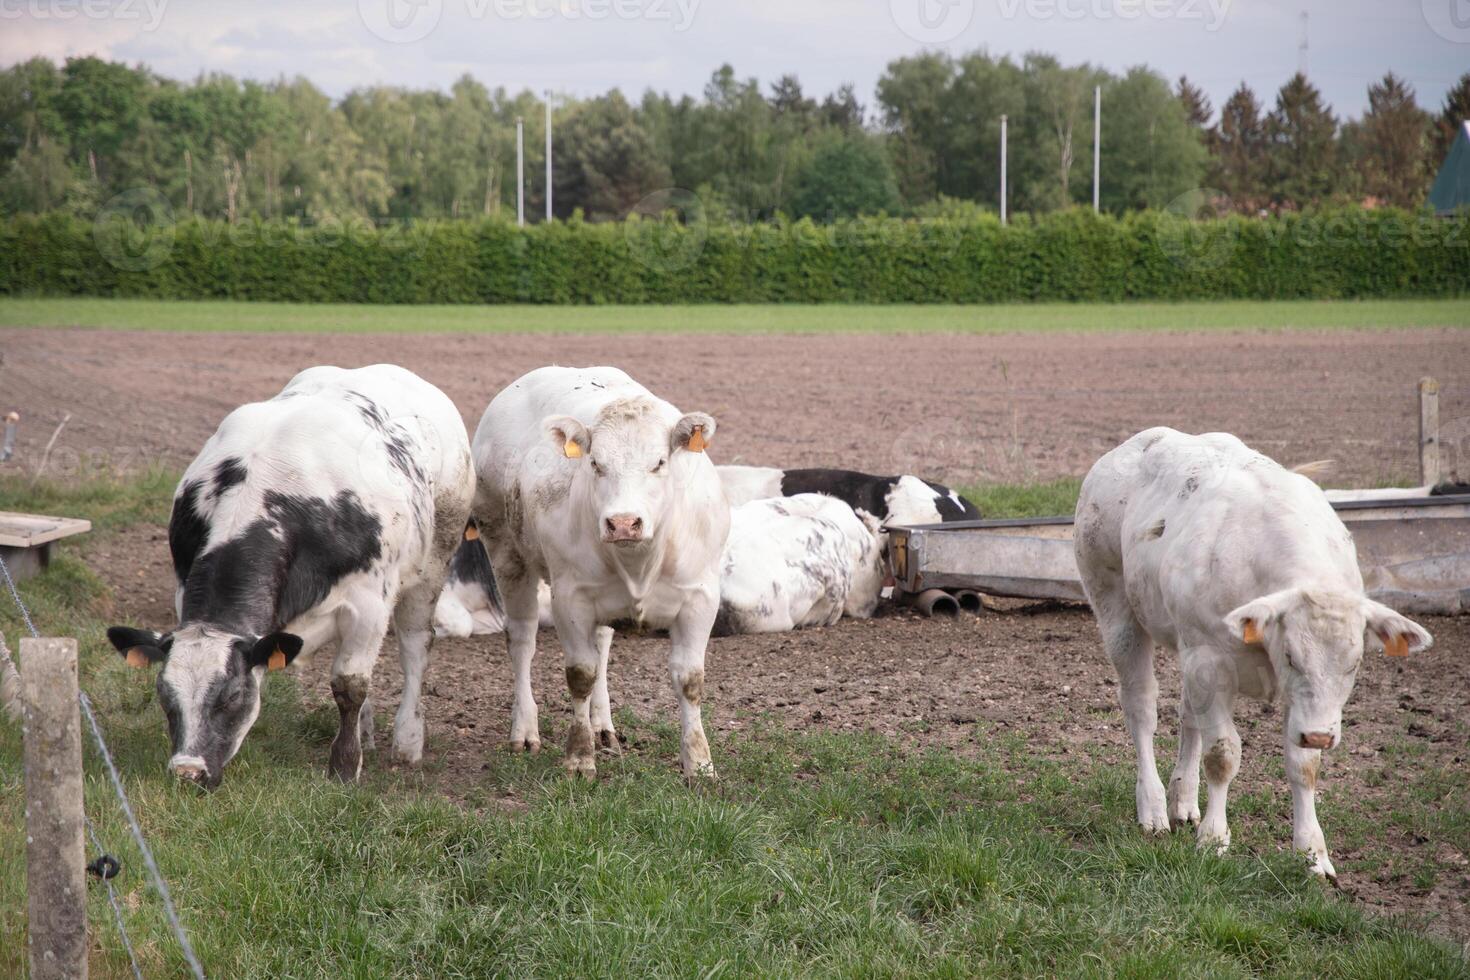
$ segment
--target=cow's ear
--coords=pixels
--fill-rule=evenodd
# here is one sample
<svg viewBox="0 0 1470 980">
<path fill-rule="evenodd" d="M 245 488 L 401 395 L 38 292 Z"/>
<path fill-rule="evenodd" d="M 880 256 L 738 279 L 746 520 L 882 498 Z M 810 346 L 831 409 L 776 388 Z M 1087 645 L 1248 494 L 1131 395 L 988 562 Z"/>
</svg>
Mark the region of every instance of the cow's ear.
<svg viewBox="0 0 1470 980">
<path fill-rule="evenodd" d="M 568 458 L 576 459 L 585 456 L 590 450 L 590 434 L 586 428 L 579 420 L 567 415 L 557 415 L 544 419 L 543 426 L 559 450 Z"/>
<path fill-rule="evenodd" d="M 714 417 L 702 412 L 692 412 L 685 415 L 676 423 L 671 432 L 670 451 L 682 449 L 693 452 L 703 452 L 715 435 L 716 423 Z"/>
<path fill-rule="evenodd" d="M 285 632 L 275 632 L 259 639 L 254 643 L 246 657 L 247 665 L 252 669 L 263 666 L 271 670 L 283 669 L 296 658 L 303 646 L 303 640 L 298 636 Z"/>
<path fill-rule="evenodd" d="M 1294 596 L 1296 590 L 1287 590 L 1261 597 L 1228 613 L 1224 620 L 1226 627 L 1237 640 L 1248 645 L 1263 645 L 1267 629 L 1277 618 Z"/>
<path fill-rule="evenodd" d="M 1363 603 L 1367 632 L 1377 638 L 1386 654 L 1390 656 L 1406 656 L 1411 652 L 1418 652 L 1429 648 L 1433 641 L 1431 634 L 1418 624 L 1380 603 L 1364 598 Z"/>
<path fill-rule="evenodd" d="M 107 630 L 108 639 L 122 656 L 130 667 L 141 669 L 160 663 L 166 658 L 170 637 L 165 637 L 154 631 L 136 629 L 128 627 L 114 626 Z"/>
</svg>

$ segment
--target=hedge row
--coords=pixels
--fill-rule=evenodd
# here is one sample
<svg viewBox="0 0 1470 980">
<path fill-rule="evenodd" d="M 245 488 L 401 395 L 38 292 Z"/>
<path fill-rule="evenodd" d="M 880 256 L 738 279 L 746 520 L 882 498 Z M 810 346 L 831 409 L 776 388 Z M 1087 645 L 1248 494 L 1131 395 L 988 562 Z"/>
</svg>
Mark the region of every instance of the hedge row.
<svg viewBox="0 0 1470 980">
<path fill-rule="evenodd" d="M 246 222 L 235 226 L 199 219 L 141 227 L 116 216 L 90 222 L 58 214 L 0 221 L 0 294 L 391 303 L 602 303 L 1127 301 L 1208 298 L 1353 298 L 1464 295 L 1470 292 L 1470 219 L 1447 220 L 1397 211 L 1346 209 L 1259 219 L 1186 220 L 1169 213 L 1143 212 L 1116 218 L 1075 210 L 1001 225 L 995 219 L 863 219 L 827 226 L 803 222 L 749 225 L 636 220 L 623 224 L 556 223 L 518 228 L 499 221 L 429 222 L 386 228 Z"/>
</svg>

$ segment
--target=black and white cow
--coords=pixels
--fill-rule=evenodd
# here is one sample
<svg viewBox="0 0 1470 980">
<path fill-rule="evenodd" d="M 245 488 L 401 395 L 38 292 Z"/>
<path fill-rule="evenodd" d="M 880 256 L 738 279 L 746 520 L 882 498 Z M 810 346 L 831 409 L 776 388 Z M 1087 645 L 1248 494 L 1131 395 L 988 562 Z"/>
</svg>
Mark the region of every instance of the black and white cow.
<svg viewBox="0 0 1470 980">
<path fill-rule="evenodd" d="M 362 741 L 372 742 L 370 677 L 391 618 L 396 627 L 405 680 L 394 728 L 394 749 L 407 762 L 419 761 L 425 734 L 419 692 L 432 638 L 432 616 L 451 556 L 463 536 L 476 485 L 467 434 L 457 409 L 441 391 L 399 366 L 378 365 L 352 370 L 321 366 L 302 371 L 272 400 L 242 406 L 229 414 L 187 469 L 175 493 L 168 537 L 176 579 L 176 627 L 166 634 L 124 627 L 110 628 L 108 638 L 133 667 L 161 664 L 156 686 L 172 744 L 171 769 L 181 777 L 213 789 L 259 713 L 262 676 L 332 641 L 339 643 L 330 685 L 340 713 L 340 728 L 331 750 L 330 774 L 348 781 L 360 774 Z"/>
<path fill-rule="evenodd" d="M 880 526 L 905 526 L 980 519 L 982 515 L 975 505 L 952 489 L 912 475 L 879 476 L 847 470 L 815 468 L 791 469 L 730 465 L 716 467 L 731 507 L 759 499 L 815 493 L 834 497 L 846 503 L 862 518 L 873 517 Z"/>
</svg>

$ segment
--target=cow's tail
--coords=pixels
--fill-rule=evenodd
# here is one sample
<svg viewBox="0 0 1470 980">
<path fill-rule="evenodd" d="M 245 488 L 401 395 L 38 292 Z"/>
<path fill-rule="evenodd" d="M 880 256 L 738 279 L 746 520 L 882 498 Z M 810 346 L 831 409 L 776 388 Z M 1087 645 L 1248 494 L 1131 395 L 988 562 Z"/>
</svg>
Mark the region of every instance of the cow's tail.
<svg viewBox="0 0 1470 980">
<path fill-rule="evenodd" d="M 1333 459 L 1323 459 L 1308 462 L 1292 467 L 1291 472 L 1304 476 L 1311 480 L 1320 484 L 1323 480 L 1331 476 L 1337 469 L 1337 461 Z"/>
<path fill-rule="evenodd" d="M 505 614 L 502 597 L 495 579 L 493 569 L 473 518 L 467 524 L 465 537 L 453 555 L 445 588 L 446 593 L 470 599 L 468 605 L 475 622 L 474 633 L 498 632 L 504 629 Z"/>
</svg>

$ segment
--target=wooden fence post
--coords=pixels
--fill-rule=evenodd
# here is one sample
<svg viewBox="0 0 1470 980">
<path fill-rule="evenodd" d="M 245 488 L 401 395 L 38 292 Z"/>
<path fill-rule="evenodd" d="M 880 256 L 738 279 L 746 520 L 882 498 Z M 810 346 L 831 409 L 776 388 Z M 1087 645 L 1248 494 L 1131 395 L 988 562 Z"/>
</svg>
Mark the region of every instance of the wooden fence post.
<svg viewBox="0 0 1470 980">
<path fill-rule="evenodd" d="M 1441 476 L 1439 425 L 1439 383 L 1434 379 L 1426 376 L 1418 383 L 1420 413 L 1419 420 L 1419 443 L 1421 474 L 1421 485 L 1432 487 L 1440 482 Z"/>
<path fill-rule="evenodd" d="M 30 976 L 36 980 L 87 978 L 87 932 L 81 727 L 78 702 L 78 647 L 75 638 L 24 638 L 19 642 L 23 713 L 29 954 Z"/>
</svg>

